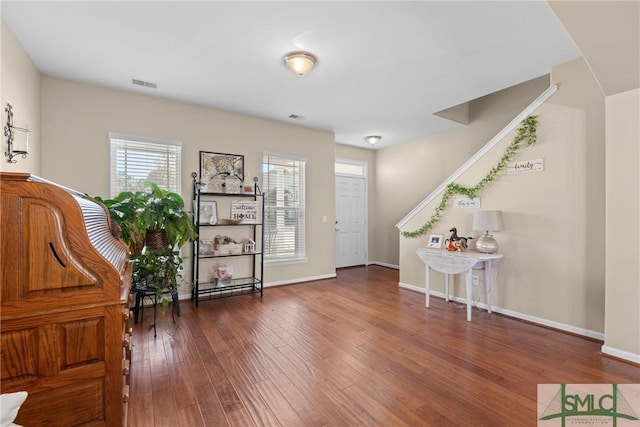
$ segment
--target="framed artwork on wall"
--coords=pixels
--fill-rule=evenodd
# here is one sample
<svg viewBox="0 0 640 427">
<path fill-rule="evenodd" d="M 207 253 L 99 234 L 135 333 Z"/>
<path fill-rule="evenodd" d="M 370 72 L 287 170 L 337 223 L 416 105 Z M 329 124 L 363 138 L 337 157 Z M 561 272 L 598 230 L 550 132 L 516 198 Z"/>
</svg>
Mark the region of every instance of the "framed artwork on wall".
<svg viewBox="0 0 640 427">
<path fill-rule="evenodd" d="M 223 192 L 225 180 L 230 176 L 236 178 L 241 182 L 244 181 L 244 155 L 220 153 L 200 151 L 200 175 L 201 181 L 205 186 L 205 192 Z"/>
</svg>

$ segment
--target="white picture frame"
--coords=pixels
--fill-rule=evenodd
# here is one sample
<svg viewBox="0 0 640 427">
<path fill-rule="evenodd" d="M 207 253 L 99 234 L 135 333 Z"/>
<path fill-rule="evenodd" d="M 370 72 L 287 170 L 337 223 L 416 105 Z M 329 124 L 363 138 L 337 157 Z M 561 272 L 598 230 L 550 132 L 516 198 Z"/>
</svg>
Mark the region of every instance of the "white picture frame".
<svg viewBox="0 0 640 427">
<path fill-rule="evenodd" d="M 442 249 L 444 234 L 432 233 L 429 236 L 427 243 L 427 247 L 429 248 L 438 249 Z"/>
<path fill-rule="evenodd" d="M 218 220 L 217 209 L 217 201 L 205 201 L 201 200 L 199 205 L 198 222 L 200 224 L 217 224 Z"/>
</svg>

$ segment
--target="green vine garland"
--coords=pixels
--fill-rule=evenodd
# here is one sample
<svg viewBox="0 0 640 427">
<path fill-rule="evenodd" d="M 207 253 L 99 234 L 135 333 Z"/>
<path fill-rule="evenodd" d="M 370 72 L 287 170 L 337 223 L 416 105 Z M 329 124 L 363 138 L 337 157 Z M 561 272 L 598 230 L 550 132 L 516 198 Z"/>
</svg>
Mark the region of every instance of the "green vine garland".
<svg viewBox="0 0 640 427">
<path fill-rule="evenodd" d="M 464 195 L 472 199 L 476 197 L 479 191 L 483 189 L 489 184 L 504 170 L 519 148 L 522 141 L 527 139 L 526 147 L 534 145 L 537 140 L 537 116 L 533 115 L 524 119 L 519 126 L 512 142 L 506 149 L 499 162 L 494 166 L 490 170 L 485 177 L 473 187 L 470 188 L 462 186 L 454 182 L 450 183 L 446 187 L 441 201 L 428 221 L 420 228 L 414 231 L 405 231 L 401 232 L 402 236 L 408 238 L 415 238 L 425 234 L 437 223 L 451 198 L 453 196 L 457 194 Z"/>
</svg>

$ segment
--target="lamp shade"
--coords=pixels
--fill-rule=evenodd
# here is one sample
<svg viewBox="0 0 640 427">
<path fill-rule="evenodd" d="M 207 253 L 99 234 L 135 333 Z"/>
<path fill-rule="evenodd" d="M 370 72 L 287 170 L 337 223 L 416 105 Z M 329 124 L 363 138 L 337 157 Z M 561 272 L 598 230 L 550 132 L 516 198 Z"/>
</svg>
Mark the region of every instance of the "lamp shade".
<svg viewBox="0 0 640 427">
<path fill-rule="evenodd" d="M 315 66 L 317 61 L 315 57 L 311 54 L 307 52 L 291 52 L 284 57 L 284 62 L 289 70 L 295 74 L 299 76 L 303 76 L 309 73 Z"/>
<path fill-rule="evenodd" d="M 475 212 L 474 217 L 473 225 L 473 229 L 479 231 L 501 231 L 504 229 L 503 222 L 502 211 L 498 210 L 480 210 Z"/>
</svg>

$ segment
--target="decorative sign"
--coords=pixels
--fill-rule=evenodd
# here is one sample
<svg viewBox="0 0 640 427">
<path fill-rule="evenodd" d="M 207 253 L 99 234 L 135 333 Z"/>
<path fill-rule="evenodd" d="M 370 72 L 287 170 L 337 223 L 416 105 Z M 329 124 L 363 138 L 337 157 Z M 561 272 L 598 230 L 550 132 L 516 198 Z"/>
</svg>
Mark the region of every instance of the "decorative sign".
<svg viewBox="0 0 640 427">
<path fill-rule="evenodd" d="M 518 162 L 514 162 L 509 165 L 507 169 L 507 174 L 514 174 L 534 172 L 539 172 L 544 170 L 544 159 L 537 159 L 533 160 L 527 160 Z"/>
<path fill-rule="evenodd" d="M 237 200 L 233 200 L 231 203 L 231 220 L 242 220 L 243 223 L 252 224 L 256 224 L 259 222 L 258 211 L 258 202 L 253 200 L 249 201 Z"/>
<path fill-rule="evenodd" d="M 478 197 L 471 199 L 467 197 L 457 197 L 455 198 L 454 199 L 454 208 L 479 208 L 481 207 L 480 198 Z"/>
</svg>

